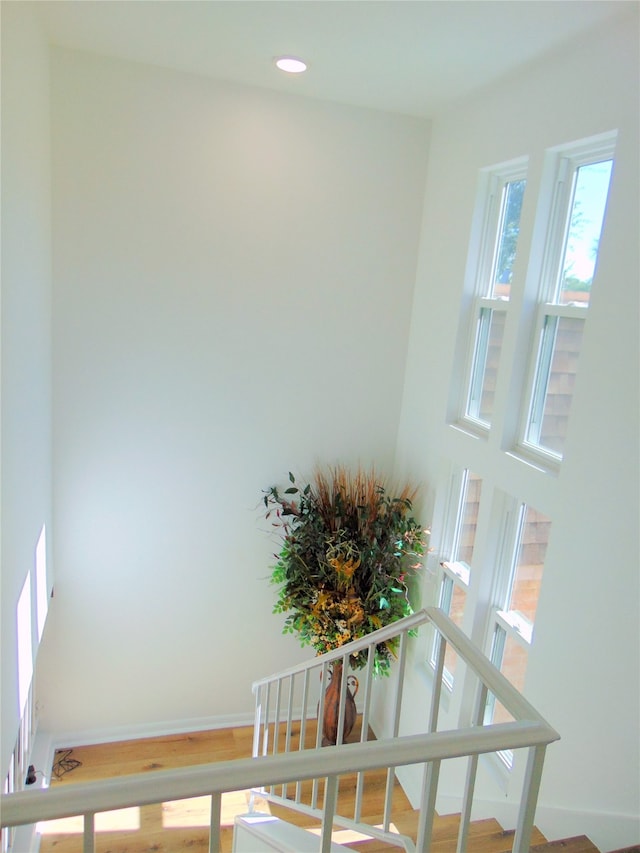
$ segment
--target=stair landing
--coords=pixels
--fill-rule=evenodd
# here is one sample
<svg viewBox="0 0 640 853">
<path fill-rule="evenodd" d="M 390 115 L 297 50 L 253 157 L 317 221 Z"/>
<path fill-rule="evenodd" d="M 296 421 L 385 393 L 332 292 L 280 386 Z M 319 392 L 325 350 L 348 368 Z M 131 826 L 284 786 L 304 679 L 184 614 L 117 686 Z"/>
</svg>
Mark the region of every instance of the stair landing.
<svg viewBox="0 0 640 853">
<path fill-rule="evenodd" d="M 251 752 L 253 727 L 233 728 L 87 746 L 73 746 L 70 755 L 75 761 L 72 770 L 58 777 L 51 768 L 52 784 L 59 785 L 174 767 L 247 757 Z M 148 853 L 151 849 L 160 853 L 188 853 L 208 849 L 209 798 L 142 807 L 135 826 L 123 826 L 119 815 L 112 812 L 115 823 L 96 832 L 96 853 Z M 506 831 L 494 820 L 474 821 L 471 825 L 467 853 L 511 853 L 514 832 Z M 76 827 L 61 821 L 43 827 L 40 853 L 82 853 L 82 843 Z M 234 816 L 248 811 L 247 791 L 223 797 L 224 818 L 221 833 L 221 853 L 231 853 Z M 456 849 L 459 815 L 436 816 L 431 853 L 452 853 Z M 585 837 L 549 842 L 536 829 L 530 853 L 561 851 L 568 853 L 599 853 L 596 847 Z M 400 833 L 416 838 L 418 817 L 411 807 L 400 785 L 396 783 L 393 795 L 393 821 Z M 382 817 L 386 772 L 381 770 L 380 779 L 372 785 L 363 812 L 363 819 L 373 825 L 380 824 Z M 272 804 L 269 808 L 272 814 L 306 827 L 317 825 L 318 821 Z M 355 841 L 344 846 L 352 850 L 373 853 L 398 849 L 373 839 Z M 355 783 L 346 779 L 340 786 L 340 797 L 353 798 Z M 636 847 L 616 853 L 640 853 L 640 848 Z M 263 811 L 266 803 L 255 803 L 258 810 Z M 67 750 L 60 750 L 55 756 L 67 755 Z M 346 803 L 342 813 L 350 813 Z"/>
</svg>

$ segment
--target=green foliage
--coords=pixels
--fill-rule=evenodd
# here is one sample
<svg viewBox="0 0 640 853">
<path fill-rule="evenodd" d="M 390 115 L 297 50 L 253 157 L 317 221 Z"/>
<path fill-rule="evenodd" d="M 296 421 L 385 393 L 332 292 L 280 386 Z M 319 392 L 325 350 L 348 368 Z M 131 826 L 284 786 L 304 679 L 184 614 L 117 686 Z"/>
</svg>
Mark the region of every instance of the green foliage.
<svg viewBox="0 0 640 853">
<path fill-rule="evenodd" d="M 592 284 L 592 279 L 583 280 L 574 275 L 568 275 L 568 274 L 563 277 L 562 284 L 562 291 L 585 292 L 590 292 Z"/>
<path fill-rule="evenodd" d="M 422 567 L 419 558 L 424 554 L 425 532 L 412 515 L 413 490 L 406 486 L 395 496 L 389 495 L 387 485 L 373 472 L 352 474 L 339 467 L 326 473 L 316 472 L 313 481 L 300 488 L 289 472 L 290 485 L 282 491 L 273 485 L 263 497 L 266 515 L 282 535 L 282 546 L 276 563 L 272 568 L 271 581 L 278 589 L 274 612 L 286 614 L 282 633 L 297 634 L 302 644 L 312 646 L 318 654 L 337 648 L 412 613 L 407 582 Z M 375 674 L 387 674 L 396 650 L 394 641 L 376 646 L 374 665 Z M 351 665 L 357 669 L 366 663 L 367 651 L 351 657 Z"/>
</svg>

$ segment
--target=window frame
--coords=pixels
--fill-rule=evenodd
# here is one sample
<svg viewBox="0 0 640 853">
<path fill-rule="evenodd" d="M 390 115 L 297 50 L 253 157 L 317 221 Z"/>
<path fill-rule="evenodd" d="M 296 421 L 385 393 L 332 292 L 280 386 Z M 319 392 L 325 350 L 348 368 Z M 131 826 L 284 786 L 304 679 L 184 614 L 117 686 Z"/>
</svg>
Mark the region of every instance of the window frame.
<svg viewBox="0 0 640 853">
<path fill-rule="evenodd" d="M 492 604 L 489 611 L 486 634 L 486 645 L 487 655 L 496 668 L 501 671 L 504 663 L 504 655 L 507 644 L 511 639 L 528 654 L 533 644 L 535 623 L 510 606 L 519 566 L 521 547 L 527 523 L 528 511 L 539 512 L 524 500 L 511 497 L 506 499 L 492 598 Z M 492 722 L 495 709 L 495 696 L 488 694 L 483 723 L 488 724 Z M 498 753 L 501 763 L 509 770 L 513 769 L 514 759 L 513 751 L 507 750 Z"/>
<path fill-rule="evenodd" d="M 507 188 L 512 182 L 525 181 L 525 192 L 529 159 L 526 157 L 482 170 L 482 180 L 476 204 L 476 217 L 481 221 L 479 242 L 473 266 L 473 293 L 469 311 L 465 352 L 459 399 L 455 420 L 459 426 L 481 437 L 487 437 L 492 427 L 492 421 L 487 421 L 480 417 L 479 409 L 485 388 L 484 383 L 492 322 L 497 314 L 504 314 L 504 328 L 508 323 L 512 298 L 494 293 L 495 272 L 498 261 L 507 200 Z"/>
<path fill-rule="evenodd" d="M 583 333 L 588 315 L 589 304 L 564 303 L 560 301 L 563 266 L 571 224 L 578 171 L 583 166 L 611 160 L 612 167 L 599 243 L 605 230 L 606 212 L 615 164 L 616 131 L 548 151 L 548 166 L 553 174 L 552 199 L 548 217 L 535 305 L 535 318 L 531 336 L 531 348 L 525 375 L 523 403 L 521 407 L 514 450 L 516 454 L 552 473 L 558 473 L 564 457 L 564 447 L 558 451 L 540 444 L 540 436 L 556 344 L 557 331 L 563 319 L 581 322 Z M 593 278 L 595 283 L 598 263 L 596 259 Z"/>
<path fill-rule="evenodd" d="M 465 521 L 465 511 L 469 485 L 473 477 L 480 479 L 482 492 L 482 479 L 468 467 L 459 467 L 450 474 L 445 515 L 443 522 L 444 539 L 440 550 L 441 557 L 445 555 L 456 558 L 460 548 L 462 533 Z M 451 604 L 456 587 L 465 594 L 465 610 L 468 601 L 471 575 L 471 566 L 456 559 L 442 559 L 439 563 L 437 594 L 438 606 L 449 616 Z M 427 663 L 434 672 L 438 656 L 439 636 L 435 631 L 427 655 Z M 443 667 L 443 683 L 449 691 L 453 690 L 456 675 Z"/>
</svg>

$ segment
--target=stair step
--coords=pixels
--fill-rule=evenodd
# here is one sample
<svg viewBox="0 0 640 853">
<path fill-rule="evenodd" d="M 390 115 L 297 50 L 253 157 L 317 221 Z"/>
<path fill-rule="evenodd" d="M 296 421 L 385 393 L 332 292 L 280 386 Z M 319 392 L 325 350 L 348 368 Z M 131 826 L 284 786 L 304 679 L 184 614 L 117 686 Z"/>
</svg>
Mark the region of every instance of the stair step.
<svg viewBox="0 0 640 853">
<path fill-rule="evenodd" d="M 537 845 L 530 848 L 530 853 L 542 853 L 556 851 L 562 851 L 562 853 L 599 853 L 598 848 L 585 836 L 575 836 L 577 837 L 559 840 Z"/>
<path fill-rule="evenodd" d="M 505 831 L 495 819 L 474 820 L 470 825 L 468 850 L 473 853 L 510 853 L 513 846 L 514 830 Z M 431 853 L 448 853 L 455 848 L 460 820 L 460 815 L 455 814 L 437 818 L 435 825 L 430 849 Z M 540 844 L 545 841 L 544 835 L 534 828 L 532 838 L 532 844 Z"/>
<path fill-rule="evenodd" d="M 457 837 L 461 815 L 456 813 L 442 816 L 436 815 L 434 826 L 433 837 L 433 841 L 443 840 L 447 840 L 453 837 Z M 470 825 L 469 832 L 469 836 L 479 836 L 497 832 L 502 832 L 502 828 L 498 821 L 492 818 L 473 820 Z"/>
<path fill-rule="evenodd" d="M 495 845 L 486 848 L 494 851 L 512 850 L 514 830 L 504 830 L 495 818 L 486 818 L 482 820 L 473 820 L 469 827 L 469 838 L 480 839 L 486 837 L 492 840 L 486 843 Z M 450 843 L 457 840 L 460 823 L 460 814 L 451 814 L 449 815 L 436 816 L 432 839 L 434 844 L 441 843 Z M 531 838 L 531 844 L 541 844 L 547 840 L 539 829 L 534 828 Z M 437 847 L 433 847 L 434 852 Z"/>
</svg>

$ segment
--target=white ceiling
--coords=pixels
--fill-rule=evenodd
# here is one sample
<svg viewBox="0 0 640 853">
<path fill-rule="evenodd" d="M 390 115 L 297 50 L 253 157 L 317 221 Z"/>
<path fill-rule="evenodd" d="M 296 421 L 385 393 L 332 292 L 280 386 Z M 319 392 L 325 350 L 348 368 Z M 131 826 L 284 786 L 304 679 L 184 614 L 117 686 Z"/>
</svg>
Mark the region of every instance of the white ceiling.
<svg viewBox="0 0 640 853">
<path fill-rule="evenodd" d="M 428 117 L 452 99 L 461 97 L 513 71 L 611 18 L 638 8 L 637 0 L 46 0 L 35 4 L 42 15 L 51 43 L 252 85 L 339 102 Z M 304 58 L 310 66 L 305 75 L 286 75 L 274 68 L 273 57 L 287 53 Z"/>
</svg>

